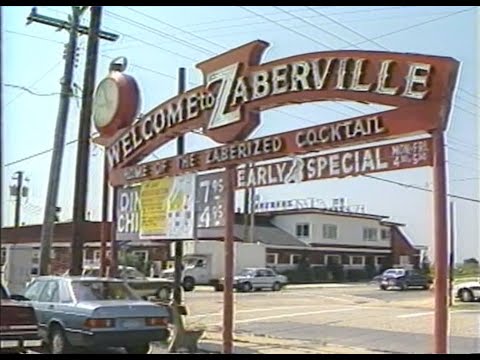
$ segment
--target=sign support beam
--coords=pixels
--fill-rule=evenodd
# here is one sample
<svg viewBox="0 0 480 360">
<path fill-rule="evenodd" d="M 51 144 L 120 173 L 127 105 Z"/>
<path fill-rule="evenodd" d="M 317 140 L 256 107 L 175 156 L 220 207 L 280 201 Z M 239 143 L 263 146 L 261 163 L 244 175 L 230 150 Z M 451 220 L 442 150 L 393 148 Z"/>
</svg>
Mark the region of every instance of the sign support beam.
<svg viewBox="0 0 480 360">
<path fill-rule="evenodd" d="M 448 228 L 447 203 L 445 157 L 444 136 L 443 131 L 440 127 L 432 133 L 434 154 L 433 173 L 434 199 L 433 197 L 434 213 L 434 234 L 435 238 L 434 246 L 435 278 L 435 290 L 434 326 L 434 353 L 439 354 L 446 354 L 448 350 L 447 340 L 448 338 L 448 294 L 447 289 L 448 265 Z"/>
<path fill-rule="evenodd" d="M 223 299 L 224 303 L 223 310 L 223 353 L 228 354 L 233 353 L 233 327 L 234 309 L 233 296 L 234 244 L 233 227 L 235 219 L 235 188 L 234 184 L 235 180 L 235 166 L 229 166 L 225 168 L 225 236 L 224 240 L 225 258 L 225 265 L 224 288 Z"/>
<path fill-rule="evenodd" d="M 182 269 L 183 247 L 183 243 L 180 239 L 175 242 L 174 267 L 174 290 L 173 294 L 174 302 L 179 306 L 182 302 Z M 178 74 L 178 93 L 181 94 L 185 92 L 186 82 L 186 68 L 180 67 Z M 185 150 L 184 141 L 184 135 L 177 136 L 177 156 L 184 155 Z"/>
</svg>

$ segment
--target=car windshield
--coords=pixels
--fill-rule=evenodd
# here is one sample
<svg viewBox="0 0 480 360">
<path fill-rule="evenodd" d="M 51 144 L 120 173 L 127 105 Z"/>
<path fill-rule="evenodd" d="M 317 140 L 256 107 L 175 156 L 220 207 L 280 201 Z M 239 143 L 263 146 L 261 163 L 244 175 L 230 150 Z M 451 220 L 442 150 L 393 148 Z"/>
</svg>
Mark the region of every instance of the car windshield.
<svg viewBox="0 0 480 360">
<path fill-rule="evenodd" d="M 402 269 L 391 269 L 386 271 L 385 271 L 384 275 L 400 275 L 404 272 L 403 271 Z"/>
<path fill-rule="evenodd" d="M 95 281 L 72 281 L 72 289 L 78 301 L 91 301 L 114 300 L 140 300 L 123 282 Z"/>
<path fill-rule="evenodd" d="M 250 269 L 244 269 L 238 274 L 241 276 L 253 276 L 254 274 L 254 270 Z"/>
</svg>

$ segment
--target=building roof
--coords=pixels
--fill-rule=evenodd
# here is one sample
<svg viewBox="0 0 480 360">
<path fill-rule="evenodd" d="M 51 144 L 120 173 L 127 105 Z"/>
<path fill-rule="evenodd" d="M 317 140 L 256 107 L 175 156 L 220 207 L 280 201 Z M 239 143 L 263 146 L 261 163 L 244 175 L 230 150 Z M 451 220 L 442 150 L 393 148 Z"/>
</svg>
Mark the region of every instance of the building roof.
<svg viewBox="0 0 480 360">
<path fill-rule="evenodd" d="M 273 225 L 268 226 L 261 225 L 255 226 L 254 237 L 254 241 L 258 241 L 267 245 L 286 246 L 297 246 L 310 247 L 309 245 L 302 241 L 298 239 L 289 233 Z M 234 227 L 234 233 L 235 237 L 244 241 L 248 241 L 249 239 L 244 239 L 244 226 L 236 224 Z"/>
<path fill-rule="evenodd" d="M 271 224 L 267 225 L 263 224 L 255 224 L 254 238 L 254 242 L 260 242 L 269 245 L 283 246 L 310 247 L 309 245 L 301 241 L 287 232 Z M 197 234 L 197 239 L 219 239 L 224 237 L 224 228 L 205 228 L 203 229 L 198 229 Z M 238 223 L 234 225 L 233 230 L 234 238 L 238 241 L 242 241 L 246 242 L 250 240 L 249 235 L 249 228 L 245 238 L 245 229 L 244 225 Z"/>
<path fill-rule="evenodd" d="M 256 213 L 256 216 L 261 217 L 270 217 L 282 215 L 297 214 L 317 214 L 338 216 L 361 218 L 383 221 L 384 219 L 388 219 L 388 216 L 379 215 L 363 213 L 353 212 L 339 211 L 327 209 L 313 208 L 305 208 L 303 209 L 292 209 L 282 210 L 268 211 Z"/>
</svg>

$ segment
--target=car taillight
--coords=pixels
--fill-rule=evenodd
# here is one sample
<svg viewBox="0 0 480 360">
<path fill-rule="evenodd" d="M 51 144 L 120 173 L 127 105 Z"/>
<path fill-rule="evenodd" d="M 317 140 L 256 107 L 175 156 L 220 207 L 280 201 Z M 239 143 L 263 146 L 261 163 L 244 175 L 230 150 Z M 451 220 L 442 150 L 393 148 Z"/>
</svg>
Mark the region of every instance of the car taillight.
<svg viewBox="0 0 480 360">
<path fill-rule="evenodd" d="M 106 328 L 113 327 L 114 325 L 114 320 L 112 319 L 87 319 L 84 324 L 85 327 L 88 328 Z"/>
<path fill-rule="evenodd" d="M 168 324 L 168 320 L 167 318 L 159 317 L 149 317 L 151 318 L 146 318 L 145 321 L 147 326 L 164 326 Z"/>
</svg>

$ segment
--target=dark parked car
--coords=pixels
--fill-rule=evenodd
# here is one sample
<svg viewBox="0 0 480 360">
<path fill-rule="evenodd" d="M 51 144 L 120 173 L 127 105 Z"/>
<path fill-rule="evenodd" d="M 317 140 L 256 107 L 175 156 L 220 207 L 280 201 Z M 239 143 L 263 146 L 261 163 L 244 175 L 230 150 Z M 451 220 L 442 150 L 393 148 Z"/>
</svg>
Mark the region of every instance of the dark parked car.
<svg viewBox="0 0 480 360">
<path fill-rule="evenodd" d="M 34 306 L 38 321 L 40 336 L 52 353 L 69 353 L 76 347 L 95 348 L 124 347 L 128 353 L 148 353 L 150 349 L 150 342 L 165 340 L 169 337 L 168 325 L 170 321 L 170 312 L 166 306 L 153 304 L 143 300 L 122 280 L 109 278 L 42 276 L 36 278 L 28 287 L 25 292 L 25 298 Z"/>
<path fill-rule="evenodd" d="M 400 288 L 401 290 L 405 290 L 411 287 L 420 287 L 426 290 L 429 289 L 432 283 L 432 279 L 429 277 L 417 271 L 413 270 L 400 269 L 396 269 L 396 271 L 391 273 L 384 273 L 380 282 L 380 289 L 385 290 L 392 288 Z"/>
<path fill-rule="evenodd" d="M 25 352 L 28 348 L 40 347 L 40 340 L 36 318 L 34 309 L 30 305 L 14 300 L 6 288 L 2 284 L 0 288 L 0 329 L 1 351 Z"/>
</svg>

